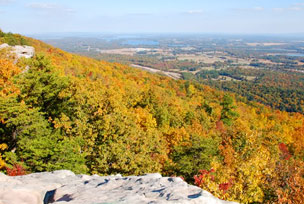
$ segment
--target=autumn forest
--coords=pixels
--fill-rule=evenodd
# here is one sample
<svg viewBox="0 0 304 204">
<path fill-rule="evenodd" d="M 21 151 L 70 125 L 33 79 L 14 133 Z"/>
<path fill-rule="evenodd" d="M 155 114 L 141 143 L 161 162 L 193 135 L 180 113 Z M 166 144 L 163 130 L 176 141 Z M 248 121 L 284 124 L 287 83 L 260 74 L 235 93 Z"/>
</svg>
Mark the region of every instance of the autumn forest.
<svg viewBox="0 0 304 204">
<path fill-rule="evenodd" d="M 90 58 L 66 52 L 37 40 L 0 31 L 0 44 L 34 46 L 36 53 L 33 58 L 16 60 L 16 56 L 8 49 L 0 49 L 0 171 L 6 174 L 15 175 L 62 169 L 68 169 L 78 173 L 109 175 L 119 173 L 125 175 L 140 175 L 146 173 L 158 172 L 167 176 L 177 176 L 210 192 L 219 198 L 242 203 L 302 203 L 304 198 L 304 115 L 296 112 L 290 113 L 271 108 L 254 101 L 249 101 L 237 93 L 225 92 L 195 81 L 177 80 L 135 69 L 125 65 Z M 227 85 L 227 89 L 235 89 L 233 85 Z M 267 101 L 276 102 L 275 98 Z"/>
</svg>

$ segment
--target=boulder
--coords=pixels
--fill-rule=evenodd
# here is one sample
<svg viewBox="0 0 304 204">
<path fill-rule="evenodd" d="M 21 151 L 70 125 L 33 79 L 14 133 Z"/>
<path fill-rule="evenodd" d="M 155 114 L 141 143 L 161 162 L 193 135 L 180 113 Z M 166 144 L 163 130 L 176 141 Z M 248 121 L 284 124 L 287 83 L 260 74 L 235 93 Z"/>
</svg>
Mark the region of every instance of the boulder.
<svg viewBox="0 0 304 204">
<path fill-rule="evenodd" d="M 0 174 L 0 204 L 44 204 L 48 203 L 73 204 L 120 203 L 125 203 L 140 204 L 144 203 L 151 204 L 174 203 L 186 204 L 191 203 L 196 204 L 232 204 L 233 202 L 224 201 L 217 198 L 200 188 L 188 184 L 179 178 L 163 177 L 159 174 L 147 174 L 143 176 L 133 176 L 123 177 L 120 175 L 102 177 L 97 175 L 90 176 L 88 175 L 76 175 L 70 171 L 63 170 L 63 171 L 36 173 L 24 176 L 10 177 Z"/>
<path fill-rule="evenodd" d="M 11 47 L 7 44 L 5 43 L 0 45 L 0 49 L 6 48 L 9 47 Z"/>
<path fill-rule="evenodd" d="M 43 200 L 39 193 L 37 191 L 28 189 L 19 189 L 15 188 L 17 189 L 11 189 L 1 190 L 0 195 L 0 204 L 43 204 Z"/>
<path fill-rule="evenodd" d="M 26 58 L 30 58 L 34 56 L 35 52 L 35 51 L 34 47 L 28 46 L 23 46 L 17 45 L 12 47 L 13 49 L 13 51 L 11 52 L 15 53 L 18 59 L 22 57 Z"/>
<path fill-rule="evenodd" d="M 22 57 L 29 58 L 33 57 L 35 53 L 35 51 L 34 47 L 30 46 L 23 46 L 19 45 L 13 46 L 9 46 L 9 45 L 5 43 L 0 45 L 0 49 L 7 48 L 11 48 L 12 50 L 11 52 L 15 54 L 17 58 L 18 59 Z"/>
</svg>

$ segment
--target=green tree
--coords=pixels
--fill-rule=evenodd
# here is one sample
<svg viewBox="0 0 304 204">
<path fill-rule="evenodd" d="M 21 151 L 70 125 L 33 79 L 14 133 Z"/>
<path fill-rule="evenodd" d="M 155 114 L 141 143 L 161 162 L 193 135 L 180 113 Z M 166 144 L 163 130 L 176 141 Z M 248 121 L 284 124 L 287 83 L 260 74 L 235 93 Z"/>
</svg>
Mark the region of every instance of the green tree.
<svg viewBox="0 0 304 204">
<path fill-rule="evenodd" d="M 236 112 L 233 110 L 237 107 L 233 105 L 233 98 L 227 94 L 225 94 L 223 98 L 223 100 L 220 105 L 222 106 L 221 117 L 221 119 L 225 125 L 231 126 L 233 121 L 234 120 L 240 115 Z"/>
<path fill-rule="evenodd" d="M 215 138 L 207 138 L 196 136 L 194 136 L 190 142 L 190 145 L 184 145 L 176 146 L 171 156 L 172 159 L 175 164 L 174 164 L 173 168 L 177 175 L 181 175 L 189 182 L 193 182 L 193 176 L 197 174 L 200 170 L 204 170 L 202 169 L 208 170 L 212 167 L 210 165 L 213 159 L 219 152 L 218 148 L 219 144 L 219 140 Z"/>
<path fill-rule="evenodd" d="M 61 112 L 67 113 L 70 107 L 69 100 L 70 97 L 63 92 L 69 87 L 69 77 L 61 76 L 54 68 L 51 64 L 50 60 L 43 55 L 37 54 L 33 59 L 29 60 L 28 64 L 29 68 L 27 73 L 19 75 L 16 82 L 21 92 L 18 98 L 19 101 L 23 101 L 27 104 L 39 109 L 39 111 L 45 113 L 45 117 L 50 118 L 48 117 L 55 118 L 60 117 Z"/>
<path fill-rule="evenodd" d="M 0 143 L 5 143 L 9 146 L 8 150 L 14 152 L 19 161 L 24 161 L 25 165 L 32 171 L 47 171 L 59 169 L 70 169 L 79 173 L 86 172 L 85 159 L 86 154 L 81 150 L 84 143 L 84 139 L 76 136 L 68 138 L 63 130 L 55 127 L 52 121 L 57 118 L 61 118 L 64 112 L 70 112 L 68 100 L 71 96 L 67 96 L 65 91 L 69 83 L 68 78 L 59 76 L 61 75 L 50 65 L 50 61 L 40 54 L 33 59 L 30 59 L 28 63 L 30 67 L 28 72 L 22 73 L 16 77 L 15 82 L 21 92 L 10 97 L 1 98 L 0 103 L 0 117 L 4 122 L 0 124 L 0 129 L 4 135 L 1 138 Z"/>
<path fill-rule="evenodd" d="M 79 150 L 80 142 L 73 138 L 66 138 L 61 136 L 58 131 L 54 131 L 50 126 L 49 122 L 45 118 L 43 113 L 39 112 L 39 109 L 29 106 L 22 102 L 20 103 L 14 98 L 5 99 L 1 98 L 0 101 L 0 115 L 6 123 L 2 124 L 4 130 L 4 137 L 2 137 L 0 143 L 4 142 L 8 144 L 9 148 L 17 157 L 19 161 L 24 161 L 25 165 L 32 171 L 48 171 L 65 168 L 73 170 L 78 173 L 87 171 L 84 165 L 84 157 Z"/>
</svg>

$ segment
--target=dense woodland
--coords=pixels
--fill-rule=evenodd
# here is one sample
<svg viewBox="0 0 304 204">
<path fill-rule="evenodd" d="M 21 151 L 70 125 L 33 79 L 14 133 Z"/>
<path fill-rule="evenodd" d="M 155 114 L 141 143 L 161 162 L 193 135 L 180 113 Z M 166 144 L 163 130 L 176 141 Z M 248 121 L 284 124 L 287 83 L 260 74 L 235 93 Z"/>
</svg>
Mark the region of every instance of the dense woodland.
<svg viewBox="0 0 304 204">
<path fill-rule="evenodd" d="M 232 68 L 225 70 L 200 71 L 195 76 L 191 75 L 190 76 L 184 75 L 184 78 L 193 79 L 197 80 L 212 87 L 222 90 L 236 93 L 245 97 L 251 101 L 257 101 L 273 108 L 289 112 L 295 112 L 304 113 L 304 74 L 298 73 L 263 70 L 259 70 Z M 231 77 L 233 81 L 221 80 L 214 80 L 217 79 L 225 78 L 226 76 Z M 248 75 L 254 78 L 253 80 L 247 80 Z"/>
<path fill-rule="evenodd" d="M 304 199 L 304 117 L 299 113 L 289 113 L 271 109 L 267 107 L 214 89 L 202 84 L 181 80 L 176 81 L 167 77 L 150 74 L 124 65 L 96 60 L 68 53 L 36 40 L 10 34 L 13 43 L 21 38 L 36 49 L 36 56 L 31 59 L 21 59 L 14 65 L 15 58 L 8 50 L 0 49 L 0 170 L 10 175 L 61 169 L 69 169 L 77 173 L 84 173 L 105 175 L 120 173 L 124 175 L 137 175 L 152 172 L 159 172 L 168 176 L 181 176 L 187 181 L 195 184 L 212 193 L 219 198 L 246 203 L 301 203 Z M 5 34 L 0 34 L 0 42 L 9 42 Z M 25 66 L 31 67 L 26 71 Z"/>
<path fill-rule="evenodd" d="M 205 63 L 201 62 L 199 63 L 187 60 L 178 60 L 174 59 L 168 60 L 155 58 L 154 56 L 144 55 L 134 55 L 136 56 L 90 53 L 79 53 L 84 55 L 111 62 L 117 62 L 130 65 L 131 64 L 135 64 L 165 71 L 178 70 L 182 75 L 183 79 L 188 80 L 194 80 L 220 90 L 232 92 L 243 96 L 250 101 L 255 101 L 280 110 L 290 112 L 299 112 L 304 114 L 304 72 L 298 71 L 303 69 L 303 65 L 299 66 L 294 57 L 278 56 L 259 57 L 262 59 L 266 59 L 276 63 L 282 63 L 279 65 L 275 65 L 260 63 L 250 63 L 250 68 L 241 68 L 236 64 L 225 62 Z M 203 67 L 210 67 L 215 68 L 210 70 L 206 69 L 199 70 Z M 226 80 L 228 76 L 233 80 Z"/>
</svg>

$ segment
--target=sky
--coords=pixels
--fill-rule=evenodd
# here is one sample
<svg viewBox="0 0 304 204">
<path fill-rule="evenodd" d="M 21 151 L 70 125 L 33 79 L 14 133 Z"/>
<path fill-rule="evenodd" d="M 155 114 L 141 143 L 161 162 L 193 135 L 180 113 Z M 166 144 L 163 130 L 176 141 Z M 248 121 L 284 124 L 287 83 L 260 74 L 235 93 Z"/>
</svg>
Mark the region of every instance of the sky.
<svg viewBox="0 0 304 204">
<path fill-rule="evenodd" d="M 87 0 L 83 1 L 77 0 L 0 0 L 0 29 L 7 32 L 26 34 L 36 34 L 57 32 L 90 32 L 113 33 L 197 33 L 262 34 L 304 33 L 304 0 Z"/>
</svg>

